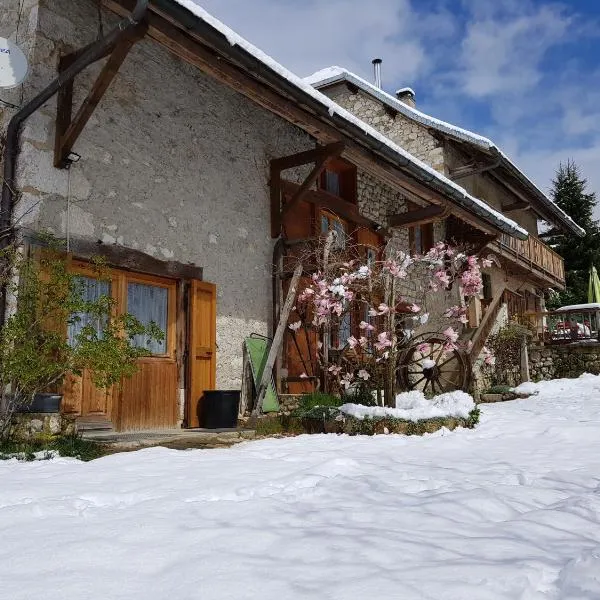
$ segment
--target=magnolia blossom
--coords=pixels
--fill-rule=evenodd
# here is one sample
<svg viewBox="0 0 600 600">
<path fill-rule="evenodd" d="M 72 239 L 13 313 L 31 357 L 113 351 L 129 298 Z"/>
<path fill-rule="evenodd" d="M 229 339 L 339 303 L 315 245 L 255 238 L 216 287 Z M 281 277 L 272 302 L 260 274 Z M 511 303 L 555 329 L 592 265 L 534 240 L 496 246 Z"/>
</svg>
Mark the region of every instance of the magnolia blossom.
<svg viewBox="0 0 600 600">
<path fill-rule="evenodd" d="M 367 346 L 368 342 L 368 340 L 366 337 L 362 336 L 363 337 L 360 337 L 358 341 L 360 346 L 363 347 Z"/>
<path fill-rule="evenodd" d="M 450 285 L 450 277 L 446 271 L 442 270 L 437 270 L 434 275 L 439 281 L 441 283 L 446 287 Z"/>
<path fill-rule="evenodd" d="M 378 341 L 374 345 L 377 350 L 380 351 L 384 350 L 384 349 L 392 346 L 392 341 L 388 337 L 388 332 L 381 332 L 377 337 Z"/>
<path fill-rule="evenodd" d="M 378 315 L 382 315 L 389 314 L 391 310 L 391 309 L 388 305 L 384 303 L 380 303 L 378 307 L 378 311 L 377 313 Z"/>
<path fill-rule="evenodd" d="M 354 336 L 350 336 L 347 340 L 347 342 L 351 349 L 354 349 L 359 343 L 359 342 Z"/>
<path fill-rule="evenodd" d="M 421 315 L 420 314 L 419 319 L 421 325 L 426 325 L 429 320 L 429 313 L 425 313 Z"/>
<path fill-rule="evenodd" d="M 301 373 L 299 377 L 302 379 L 308 378 L 308 375 L 304 372 L 302 373 Z"/>
<path fill-rule="evenodd" d="M 484 346 L 482 349 L 483 359 L 485 364 L 489 366 L 494 366 L 496 361 L 495 357 L 491 351 L 491 350 Z"/>
<path fill-rule="evenodd" d="M 342 367 L 337 365 L 331 365 L 328 369 L 328 371 L 337 377 L 342 370 Z"/>
<path fill-rule="evenodd" d="M 491 267 L 493 264 L 493 260 L 489 259 L 491 258 L 490 257 L 482 259 L 482 267 L 487 268 Z"/>
<path fill-rule="evenodd" d="M 350 373 L 345 373 L 340 381 L 340 383 L 346 390 L 350 386 L 353 379 L 353 375 Z"/>
<path fill-rule="evenodd" d="M 359 325 L 359 329 L 363 330 L 372 331 L 376 328 L 372 325 L 364 321 L 361 321 Z"/>
<path fill-rule="evenodd" d="M 430 344 L 424 342 L 419 344 L 418 343 L 417 350 L 418 352 L 425 355 L 425 354 L 429 354 L 431 350 L 431 348 Z"/>
<path fill-rule="evenodd" d="M 448 308 L 444 313 L 444 317 L 449 318 L 454 318 L 458 319 L 461 323 L 465 324 L 468 323 L 467 308 L 456 305 Z"/>
<path fill-rule="evenodd" d="M 358 278 L 363 279 L 368 277 L 370 273 L 370 269 L 367 265 L 362 265 L 357 271 L 355 276 Z"/>
<path fill-rule="evenodd" d="M 367 381 L 368 380 L 370 376 L 368 372 L 364 369 L 360 369 L 358 372 L 357 376 L 365 381 Z"/>
<path fill-rule="evenodd" d="M 301 327 L 302 323 L 301 321 L 295 321 L 297 322 L 290 323 L 288 326 L 290 330 L 295 331 L 296 331 Z"/>
<path fill-rule="evenodd" d="M 416 304 L 412 304 L 409 308 L 410 311 L 414 313 L 416 313 L 420 312 L 421 308 L 420 306 Z"/>
<path fill-rule="evenodd" d="M 453 329 L 452 327 L 447 327 L 442 333 L 448 340 L 449 342 L 453 344 L 457 342 L 459 336 L 458 332 Z"/>
</svg>

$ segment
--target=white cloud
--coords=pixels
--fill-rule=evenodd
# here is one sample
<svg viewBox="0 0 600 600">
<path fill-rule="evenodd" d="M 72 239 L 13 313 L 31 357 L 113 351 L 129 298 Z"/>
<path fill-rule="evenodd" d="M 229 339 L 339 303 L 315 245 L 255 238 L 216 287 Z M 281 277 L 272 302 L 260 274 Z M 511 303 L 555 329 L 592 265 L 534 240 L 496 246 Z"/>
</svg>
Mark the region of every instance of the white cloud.
<svg viewBox="0 0 600 600">
<path fill-rule="evenodd" d="M 523 90 L 534 88 L 540 81 L 543 75 L 540 64 L 547 50 L 563 40 L 572 20 L 560 11 L 550 6 L 543 6 L 533 13 L 505 16 L 493 15 L 482 20 L 476 19 L 467 24 L 460 57 L 461 68 L 458 74 L 464 93 L 476 98 L 501 93 L 516 95 Z"/>
<path fill-rule="evenodd" d="M 434 11 L 418 19 L 410 0 L 331 0 L 324 2 L 313 0 L 298 2 L 267 0 L 200 0 L 201 5 L 298 75 L 307 75 L 326 66 L 338 64 L 372 80 L 371 59 L 378 56 L 384 59 L 383 80 L 392 88 L 397 82 L 410 83 L 431 68 L 427 52 L 427 38 L 434 39 L 453 34 L 455 28 L 454 17 L 447 11 Z"/>
</svg>

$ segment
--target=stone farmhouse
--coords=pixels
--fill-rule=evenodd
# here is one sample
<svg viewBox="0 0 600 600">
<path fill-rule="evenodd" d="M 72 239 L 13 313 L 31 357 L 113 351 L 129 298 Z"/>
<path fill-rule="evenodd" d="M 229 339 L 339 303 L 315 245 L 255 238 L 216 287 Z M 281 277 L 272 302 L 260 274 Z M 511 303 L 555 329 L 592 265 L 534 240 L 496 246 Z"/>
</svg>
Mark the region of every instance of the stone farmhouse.
<svg viewBox="0 0 600 600">
<path fill-rule="evenodd" d="M 4 0 L 0 23 L 0 35 L 11 38 L 27 51 L 31 70 L 23 86 L 3 92 L 0 121 L 3 179 L 0 225 L 3 239 L 18 239 L 27 253 L 36 245 L 38 232 L 48 230 L 66 241 L 74 271 L 91 280 L 90 257 L 104 255 L 112 271 L 104 292 L 113 295 L 120 310 L 159 324 L 166 340 L 153 345 L 136 375 L 108 394 L 95 389 L 85 374 L 64 389 L 63 409 L 83 421 L 100 420 L 119 430 L 198 426 L 198 400 L 207 389 L 240 389 L 242 373 L 242 343 L 250 334 L 271 335 L 278 324 L 285 274 L 277 269 L 291 244 L 301 238 L 318 237 L 332 228 L 350 234 L 367 252 L 389 238 L 418 252 L 441 238 L 468 244 L 477 251 L 492 249 L 502 265 L 490 270 L 482 300 L 472 307 L 472 327 L 478 330 L 507 303 L 541 303 L 541 289 L 565 285 L 562 261 L 536 238 L 538 217 L 579 235 L 580 230 L 489 141 L 416 112 L 405 92 L 397 99 L 342 69 L 327 70 L 304 82 L 189 0 Z M 302 391 L 303 385 L 287 344 L 278 363 L 276 382 L 280 392 Z"/>
</svg>

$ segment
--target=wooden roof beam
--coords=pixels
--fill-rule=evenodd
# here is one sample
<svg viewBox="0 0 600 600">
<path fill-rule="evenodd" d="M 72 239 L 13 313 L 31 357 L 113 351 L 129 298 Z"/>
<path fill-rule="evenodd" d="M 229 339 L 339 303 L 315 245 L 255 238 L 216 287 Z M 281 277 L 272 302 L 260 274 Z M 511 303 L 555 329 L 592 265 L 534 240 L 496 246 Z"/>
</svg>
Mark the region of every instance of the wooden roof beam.
<svg viewBox="0 0 600 600">
<path fill-rule="evenodd" d="M 136 26 L 131 35 L 116 45 L 74 118 L 71 119 L 72 103 L 72 83 L 58 96 L 57 110 L 54 166 L 58 168 L 66 168 L 69 164 L 68 158 L 73 146 L 107 90 L 133 45 L 146 34 L 148 28 L 146 23 L 142 22 Z M 61 61 L 61 67 L 66 68 L 71 60 L 68 56 L 65 60 Z"/>
<path fill-rule="evenodd" d="M 388 217 L 388 223 L 390 227 L 395 227 L 400 228 L 414 226 L 429 223 L 438 220 L 444 219 L 450 212 L 448 207 L 437 205 L 430 205 L 425 207 L 394 215 Z"/>
</svg>

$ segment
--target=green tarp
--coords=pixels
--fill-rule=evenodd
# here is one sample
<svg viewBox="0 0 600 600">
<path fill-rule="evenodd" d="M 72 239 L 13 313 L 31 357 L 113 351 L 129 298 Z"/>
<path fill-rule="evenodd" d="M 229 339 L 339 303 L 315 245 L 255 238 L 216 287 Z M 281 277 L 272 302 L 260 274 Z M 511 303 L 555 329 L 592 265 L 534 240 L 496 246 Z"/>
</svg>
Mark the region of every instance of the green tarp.
<svg viewBox="0 0 600 600">
<path fill-rule="evenodd" d="M 250 337 L 245 339 L 246 352 L 250 362 L 255 386 L 257 389 L 267 360 L 270 347 L 269 340 L 259 337 Z M 279 412 L 279 405 L 277 395 L 272 377 L 268 385 L 263 403 L 263 412 Z"/>
</svg>

